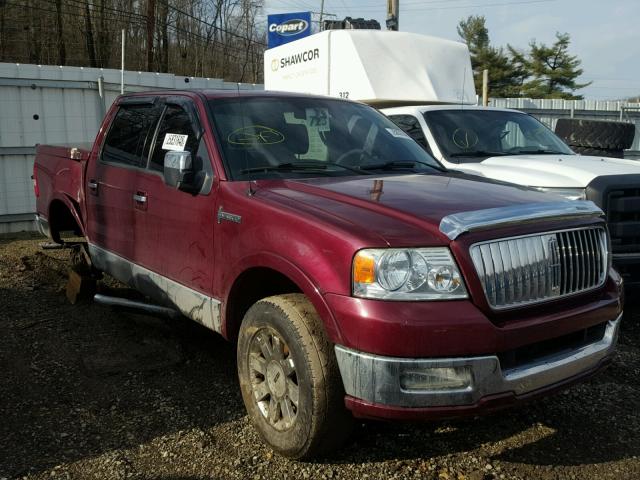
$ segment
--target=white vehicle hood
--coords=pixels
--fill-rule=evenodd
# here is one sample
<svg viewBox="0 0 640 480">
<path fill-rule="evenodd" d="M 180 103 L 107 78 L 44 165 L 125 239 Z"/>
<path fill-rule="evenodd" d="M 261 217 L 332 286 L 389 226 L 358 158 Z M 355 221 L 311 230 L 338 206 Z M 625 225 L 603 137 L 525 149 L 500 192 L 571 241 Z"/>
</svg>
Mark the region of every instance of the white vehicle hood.
<svg viewBox="0 0 640 480">
<path fill-rule="evenodd" d="M 567 187 L 584 188 L 596 177 L 607 175 L 640 174 L 640 161 L 636 161 L 605 157 L 576 155 L 532 155 L 515 155 L 500 157 L 491 157 L 479 163 L 461 163 L 452 167 L 458 170 L 490 178 L 523 185 L 542 187 Z"/>
</svg>

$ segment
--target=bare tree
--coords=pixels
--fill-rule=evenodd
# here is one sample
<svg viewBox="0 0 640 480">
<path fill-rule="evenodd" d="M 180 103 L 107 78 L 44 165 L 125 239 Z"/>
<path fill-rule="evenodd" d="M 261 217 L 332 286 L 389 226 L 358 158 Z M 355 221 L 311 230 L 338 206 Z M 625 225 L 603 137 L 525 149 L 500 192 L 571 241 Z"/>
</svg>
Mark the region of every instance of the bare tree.
<svg viewBox="0 0 640 480">
<path fill-rule="evenodd" d="M 231 81 L 261 81 L 265 31 L 257 20 L 262 9 L 263 0 L 0 0 L 0 58 L 4 61 L 27 63 L 52 63 L 81 66 L 119 68 L 118 46 L 121 28 L 126 30 L 126 64 L 128 68 L 133 69 L 222 78 Z"/>
</svg>

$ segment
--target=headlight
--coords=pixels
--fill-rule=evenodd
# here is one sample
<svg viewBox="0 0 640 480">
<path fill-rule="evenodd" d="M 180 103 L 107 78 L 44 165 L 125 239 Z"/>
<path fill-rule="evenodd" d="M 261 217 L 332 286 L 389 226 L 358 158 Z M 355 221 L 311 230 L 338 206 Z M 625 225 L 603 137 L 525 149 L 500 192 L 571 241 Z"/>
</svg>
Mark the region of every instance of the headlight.
<svg viewBox="0 0 640 480">
<path fill-rule="evenodd" d="M 358 252 L 353 260 L 353 294 L 358 297 L 393 300 L 434 300 L 467 298 L 467 293 L 459 270 L 448 248 L 444 247 L 435 248 L 405 249 L 365 249 Z"/>
<path fill-rule="evenodd" d="M 536 187 L 532 187 L 542 192 L 555 194 L 563 197 L 569 200 L 586 200 L 586 190 L 583 188 L 558 188 Z"/>
</svg>

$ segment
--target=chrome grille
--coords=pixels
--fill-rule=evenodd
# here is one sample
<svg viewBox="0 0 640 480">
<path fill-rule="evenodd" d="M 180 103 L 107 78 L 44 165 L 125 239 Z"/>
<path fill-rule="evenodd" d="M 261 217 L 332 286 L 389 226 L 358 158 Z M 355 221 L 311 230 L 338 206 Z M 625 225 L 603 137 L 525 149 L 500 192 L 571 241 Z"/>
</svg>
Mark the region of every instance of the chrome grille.
<svg viewBox="0 0 640 480">
<path fill-rule="evenodd" d="M 602 285 L 606 279 L 608 264 L 607 234 L 603 227 L 561 231 L 504 239 L 476 244 L 471 247 L 471 256 L 490 306 L 495 309 L 509 308 L 527 304 L 536 303 L 585 291 Z"/>
</svg>

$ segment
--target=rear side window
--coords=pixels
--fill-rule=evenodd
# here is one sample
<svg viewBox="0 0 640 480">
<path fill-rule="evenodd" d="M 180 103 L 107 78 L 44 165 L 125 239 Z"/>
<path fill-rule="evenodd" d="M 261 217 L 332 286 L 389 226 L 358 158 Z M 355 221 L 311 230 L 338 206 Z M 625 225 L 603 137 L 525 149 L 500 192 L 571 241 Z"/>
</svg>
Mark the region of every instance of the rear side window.
<svg viewBox="0 0 640 480">
<path fill-rule="evenodd" d="M 411 115 L 405 114 L 400 115 L 389 115 L 389 118 L 419 144 L 430 154 L 432 154 L 431 150 L 425 137 L 419 122 L 417 118 Z"/>
<path fill-rule="evenodd" d="M 163 114 L 156 138 L 151 161 L 149 167 L 151 170 L 162 171 L 164 163 L 164 156 L 168 150 L 182 150 L 190 152 L 194 158 L 198 150 L 199 142 L 188 114 L 185 110 L 178 106 L 174 105 L 169 105 Z"/>
<path fill-rule="evenodd" d="M 102 153 L 102 161 L 136 167 L 144 167 L 146 163 L 146 155 L 149 149 L 148 147 L 160 114 L 162 110 L 161 106 L 149 105 L 123 105 L 119 109 L 112 123 L 106 138 Z"/>
</svg>

